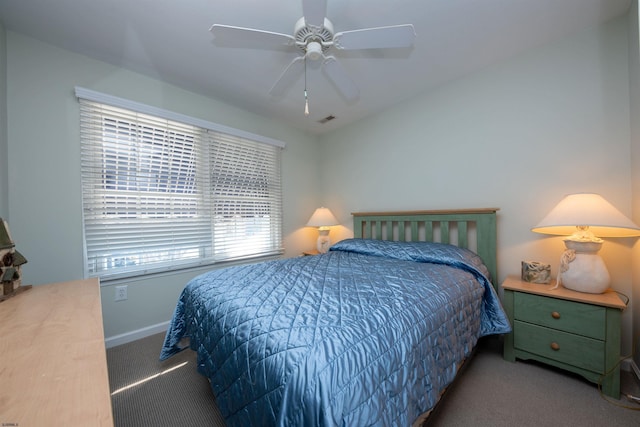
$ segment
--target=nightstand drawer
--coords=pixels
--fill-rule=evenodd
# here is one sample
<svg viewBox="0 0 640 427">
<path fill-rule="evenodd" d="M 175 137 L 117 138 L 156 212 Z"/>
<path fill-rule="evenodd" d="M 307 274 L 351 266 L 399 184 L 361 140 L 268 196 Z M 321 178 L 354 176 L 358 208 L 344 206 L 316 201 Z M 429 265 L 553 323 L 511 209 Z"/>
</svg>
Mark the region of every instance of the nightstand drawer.
<svg viewBox="0 0 640 427">
<path fill-rule="evenodd" d="M 515 320 L 521 320 L 526 322 L 543 326 L 600 340 L 604 340 L 606 335 L 606 308 L 599 306 L 574 302 L 519 292 L 514 294 L 514 306 Z"/>
<path fill-rule="evenodd" d="M 604 373 L 604 365 L 605 345 L 604 341 L 597 340 L 535 325 L 515 320 L 514 325 L 514 347 L 541 356 L 594 372 Z"/>
</svg>

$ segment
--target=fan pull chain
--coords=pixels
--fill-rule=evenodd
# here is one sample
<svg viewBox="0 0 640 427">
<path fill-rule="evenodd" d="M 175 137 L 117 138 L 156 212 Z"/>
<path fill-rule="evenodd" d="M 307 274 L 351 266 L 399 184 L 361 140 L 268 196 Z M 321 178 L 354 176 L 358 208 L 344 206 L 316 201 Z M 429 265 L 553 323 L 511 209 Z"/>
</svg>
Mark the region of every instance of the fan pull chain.
<svg viewBox="0 0 640 427">
<path fill-rule="evenodd" d="M 305 105 L 304 112 L 305 116 L 309 116 L 309 110 L 307 92 L 307 76 L 306 57 L 304 60 L 304 91 Z"/>
<path fill-rule="evenodd" d="M 309 116 L 309 111 L 307 95 L 306 89 L 304 92 L 305 98 L 305 108 L 304 112 L 305 116 Z"/>
</svg>

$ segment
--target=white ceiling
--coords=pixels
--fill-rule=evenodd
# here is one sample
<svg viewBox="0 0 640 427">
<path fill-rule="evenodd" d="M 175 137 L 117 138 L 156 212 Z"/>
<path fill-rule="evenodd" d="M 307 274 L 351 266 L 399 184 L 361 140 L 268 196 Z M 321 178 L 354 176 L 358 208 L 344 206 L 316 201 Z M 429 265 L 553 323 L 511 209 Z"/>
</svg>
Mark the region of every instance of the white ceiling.
<svg viewBox="0 0 640 427">
<path fill-rule="evenodd" d="M 222 47 L 214 44 L 209 28 L 214 23 L 254 28 L 292 35 L 295 22 L 303 15 L 300 0 L 0 0 L 0 20 L 5 28 L 122 67 L 136 71 L 192 91 L 206 95 L 255 113 L 284 121 L 293 126 L 316 133 L 332 130 L 382 110 L 392 105 L 530 48 L 535 47 L 626 13 L 632 0 L 327 0 L 327 16 L 332 22 L 336 32 L 364 28 L 412 23 L 416 30 L 414 48 L 358 51 L 332 51 L 360 89 L 360 98 L 348 104 L 318 69 L 308 69 L 307 83 L 311 115 L 305 118 L 302 77 L 280 98 L 272 98 L 268 92 L 285 67 L 298 53 L 294 50 L 282 50 Z M 336 119 L 323 125 L 317 121 L 332 114 Z"/>
</svg>

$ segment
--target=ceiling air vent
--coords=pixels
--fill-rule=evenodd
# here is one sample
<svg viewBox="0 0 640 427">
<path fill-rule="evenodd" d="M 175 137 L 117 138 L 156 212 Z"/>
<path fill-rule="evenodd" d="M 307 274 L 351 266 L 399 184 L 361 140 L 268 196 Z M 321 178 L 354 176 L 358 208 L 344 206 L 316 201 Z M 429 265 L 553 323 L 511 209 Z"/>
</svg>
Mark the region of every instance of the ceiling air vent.
<svg viewBox="0 0 640 427">
<path fill-rule="evenodd" d="M 328 116 L 320 120 L 318 120 L 319 123 L 324 124 L 336 118 L 335 116 L 331 115 Z"/>
</svg>

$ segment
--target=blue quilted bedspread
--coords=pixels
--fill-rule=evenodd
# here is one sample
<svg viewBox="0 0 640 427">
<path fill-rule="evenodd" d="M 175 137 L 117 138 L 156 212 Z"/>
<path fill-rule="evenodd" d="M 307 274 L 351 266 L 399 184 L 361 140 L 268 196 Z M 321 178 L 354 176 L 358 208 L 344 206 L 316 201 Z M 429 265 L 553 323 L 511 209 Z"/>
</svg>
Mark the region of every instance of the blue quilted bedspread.
<svg viewBox="0 0 640 427">
<path fill-rule="evenodd" d="M 238 266 L 211 271 L 192 280 L 182 291 L 160 355 L 163 360 L 180 351 L 180 339 L 189 337 L 190 348 L 197 351 L 198 371 L 209 378 L 219 408 L 229 426 L 263 426 L 276 425 L 319 426 L 410 425 L 421 414 L 432 408 L 438 400 L 441 392 L 453 379 L 461 362 L 467 357 L 481 335 L 509 333 L 509 323 L 480 259 L 470 251 L 436 243 L 401 243 L 356 239 L 336 243 L 327 254 Z"/>
</svg>

